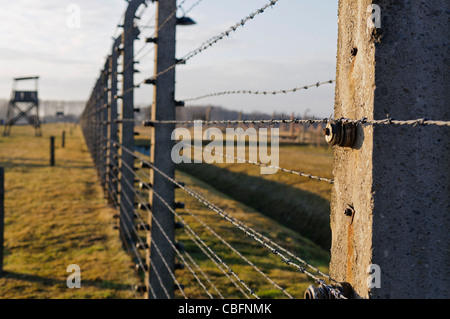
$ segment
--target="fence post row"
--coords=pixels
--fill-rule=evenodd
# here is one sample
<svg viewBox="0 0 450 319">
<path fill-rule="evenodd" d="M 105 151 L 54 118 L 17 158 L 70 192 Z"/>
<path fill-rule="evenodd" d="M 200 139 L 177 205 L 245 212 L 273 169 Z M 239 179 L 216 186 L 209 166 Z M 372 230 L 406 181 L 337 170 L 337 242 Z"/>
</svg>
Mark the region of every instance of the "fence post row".
<svg viewBox="0 0 450 319">
<path fill-rule="evenodd" d="M 80 122 L 86 143 L 95 165 L 102 185 L 107 195 L 108 202 L 116 207 L 120 212 L 119 230 L 122 239 L 129 252 L 134 239 L 133 231 L 135 214 L 134 207 L 134 156 L 121 147 L 117 148 L 114 143 L 118 142 L 129 150 L 134 150 L 134 71 L 134 55 L 133 42 L 137 38 L 139 31 L 134 23 L 136 11 L 141 5 L 145 4 L 145 0 L 134 0 L 129 2 L 124 18 L 123 33 L 114 40 L 111 53 L 108 57 L 82 114 Z M 118 96 L 118 58 L 122 54 L 122 96 Z M 118 99 L 122 99 L 121 117 L 118 121 Z M 120 122 L 120 131 L 117 127 Z"/>
<path fill-rule="evenodd" d="M 133 44 L 138 35 L 138 30 L 134 23 L 136 12 L 140 5 L 144 3 L 144 0 L 131 0 L 128 4 L 125 14 L 123 27 L 122 40 L 123 47 L 121 52 L 122 56 L 122 104 L 119 137 L 120 144 L 134 152 L 134 46 Z M 120 227 L 123 238 L 127 247 L 131 247 L 135 238 L 131 230 L 135 226 L 131 223 L 134 219 L 134 171 L 134 156 L 120 147 L 119 152 L 120 185 L 119 189 L 120 213 Z"/>
</svg>

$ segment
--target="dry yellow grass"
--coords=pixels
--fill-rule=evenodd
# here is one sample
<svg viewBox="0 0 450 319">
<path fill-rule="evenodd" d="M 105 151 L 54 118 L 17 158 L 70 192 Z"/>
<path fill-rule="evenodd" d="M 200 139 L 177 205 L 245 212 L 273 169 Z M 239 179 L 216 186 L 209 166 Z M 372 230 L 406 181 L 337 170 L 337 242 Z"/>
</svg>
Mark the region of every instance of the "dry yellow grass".
<svg viewBox="0 0 450 319">
<path fill-rule="evenodd" d="M 0 298 L 135 298 L 135 294 L 131 289 L 131 285 L 135 283 L 134 271 L 130 268 L 130 257 L 123 251 L 117 232 L 111 228 L 113 210 L 107 207 L 94 169 L 79 128 L 74 128 L 70 124 L 44 125 L 42 137 L 35 137 L 32 127 L 13 127 L 11 137 L 0 137 L 0 165 L 5 168 L 5 250 L 4 277 L 0 279 Z M 66 280 L 69 275 L 66 271 L 69 264 L 78 264 L 81 269 L 81 289 L 67 289 Z M 56 135 L 56 167 L 49 167 L 49 135 Z M 66 129 L 66 148 L 61 148 L 61 131 Z"/>
</svg>

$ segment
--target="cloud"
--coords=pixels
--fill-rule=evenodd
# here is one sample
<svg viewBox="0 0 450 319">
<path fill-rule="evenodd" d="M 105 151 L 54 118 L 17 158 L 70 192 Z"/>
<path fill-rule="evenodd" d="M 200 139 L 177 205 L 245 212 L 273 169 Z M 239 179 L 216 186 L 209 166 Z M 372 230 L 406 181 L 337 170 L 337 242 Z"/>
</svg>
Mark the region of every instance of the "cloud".
<svg viewBox="0 0 450 319">
<path fill-rule="evenodd" d="M 256 17 L 228 37 L 176 69 L 177 79 L 176 98 L 190 97 L 212 92 L 231 89 L 273 90 L 293 87 L 331 79 L 335 73 L 337 0 L 307 1 L 290 0 L 281 2 L 265 13 Z M 79 99 L 87 98 L 103 64 L 106 55 L 110 53 L 113 36 L 126 5 L 124 0 L 17 0 L 13 1 L 1 0 L 0 20 L 5 31 L 0 34 L 0 97 L 9 97 L 12 77 L 39 73 L 41 81 L 42 96 L 61 99 L 68 97 Z M 195 26 L 177 27 L 177 58 L 198 47 L 206 40 L 226 30 L 251 12 L 265 4 L 268 0 L 228 0 L 203 2 L 188 14 L 198 22 Z M 305 92 L 275 97 L 230 96 L 205 100 L 204 103 L 214 103 L 235 109 L 257 110 L 282 109 L 286 111 L 304 111 L 307 105 L 328 116 L 333 103 L 334 92 L 331 86 Z M 70 14 L 67 9 L 70 4 L 77 4 L 81 10 L 81 28 L 70 29 L 66 24 Z M 142 72 L 136 75 L 136 81 L 153 75 L 153 52 L 146 56 L 137 67 Z M 136 94 L 136 103 L 147 103 L 152 97 L 151 90 L 140 89 Z M 149 7 L 138 24 L 155 23 L 150 18 L 154 12 L 155 6 L 149 2 Z M 154 30 L 141 28 L 141 39 L 150 36 Z M 145 45 L 142 40 L 134 45 L 136 50 Z M 186 8 L 193 2 L 186 2 Z"/>
<path fill-rule="evenodd" d="M 75 1 L 59 0 L 36 1 L 26 0 L 2 1 L 2 9 L 0 13 L 0 20 L 7 31 L 0 34 L 0 66 L 1 70 L 0 79 L 0 96 L 8 97 L 11 85 L 11 78 L 18 76 L 30 74 L 40 74 L 42 83 L 40 87 L 43 92 L 51 92 L 81 98 L 88 96 L 90 88 L 86 86 L 86 78 L 91 79 L 89 84 L 93 83 L 103 62 L 104 57 L 108 52 L 111 45 L 111 36 L 115 26 L 111 21 L 112 16 L 117 22 L 123 6 L 122 1 L 95 1 L 79 0 Z M 70 28 L 67 23 L 71 13 L 66 9 L 74 3 L 80 6 L 81 22 L 81 27 L 77 29 Z M 65 80 L 72 81 L 70 85 L 63 85 Z"/>
</svg>

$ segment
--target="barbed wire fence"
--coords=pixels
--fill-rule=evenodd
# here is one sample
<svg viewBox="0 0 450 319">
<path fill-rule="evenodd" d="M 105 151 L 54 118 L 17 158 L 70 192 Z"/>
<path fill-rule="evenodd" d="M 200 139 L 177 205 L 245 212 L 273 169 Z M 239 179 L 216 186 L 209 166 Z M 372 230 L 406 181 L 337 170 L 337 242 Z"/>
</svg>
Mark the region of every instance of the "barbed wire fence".
<svg viewBox="0 0 450 319">
<path fill-rule="evenodd" d="M 304 274 L 317 284 L 321 294 L 331 299 L 345 299 L 350 297 L 346 287 L 293 252 L 237 218 L 189 186 L 175 179 L 175 167 L 171 159 L 171 133 L 176 127 L 200 123 L 205 125 L 288 124 L 325 124 L 330 132 L 336 127 L 349 125 L 358 126 L 406 125 L 411 127 L 422 126 L 450 126 L 450 122 L 430 119 L 397 120 L 389 118 L 377 120 L 364 118 L 360 119 L 341 118 L 337 119 L 268 119 L 185 121 L 175 119 L 175 108 L 187 102 L 218 96 L 239 94 L 268 95 L 286 94 L 334 83 L 334 79 L 288 89 L 220 91 L 175 101 L 175 89 L 174 70 L 234 33 L 246 24 L 276 5 L 280 0 L 273 0 L 248 15 L 223 32 L 209 39 L 179 59 L 175 59 L 175 31 L 177 24 L 177 11 L 183 8 L 187 0 L 182 1 L 177 5 L 175 0 L 159 1 L 131 0 L 123 17 L 122 33 L 114 39 L 111 51 L 95 84 L 80 121 L 85 139 L 109 202 L 118 212 L 120 236 L 128 252 L 132 255 L 142 282 L 134 287 L 148 298 L 175 298 L 175 288 L 183 298 L 189 298 L 184 286 L 175 275 L 175 269 L 183 267 L 195 278 L 189 285 L 195 285 L 209 298 L 225 298 L 225 294 L 195 259 L 193 254 L 176 241 L 175 229 L 181 228 L 192 243 L 236 289 L 236 293 L 245 298 L 261 299 L 252 283 L 245 280 L 227 259 L 222 257 L 184 217 L 188 216 L 235 254 L 269 284 L 287 298 L 299 298 L 290 293 L 268 274 L 268 270 L 260 268 L 217 232 L 191 208 L 175 200 L 175 189 L 179 190 L 216 216 L 231 225 L 235 231 L 243 234 L 255 245 L 276 256 L 282 264 Z M 133 93 L 143 85 L 155 85 L 152 117 L 140 124 L 151 129 L 151 150 L 149 159 L 135 151 L 134 141 L 136 120 Z M 135 65 L 153 51 L 156 55 L 156 67 L 152 76 L 134 85 Z M 271 166 L 283 173 L 332 184 L 332 179 L 277 166 Z M 151 36 L 146 40 L 146 44 L 134 53 L 133 44 L 142 29 L 148 28 L 153 22 L 157 23 Z M 150 4 L 156 5 L 156 13 L 145 23 L 138 27 L 137 22 Z M 252 165 L 272 167 L 266 164 L 214 151 L 214 154 Z M 202 0 L 194 2 L 183 12 L 188 13 L 200 4 Z M 119 93 L 119 74 L 122 86 Z M 153 45 L 145 53 L 148 43 Z"/>
</svg>

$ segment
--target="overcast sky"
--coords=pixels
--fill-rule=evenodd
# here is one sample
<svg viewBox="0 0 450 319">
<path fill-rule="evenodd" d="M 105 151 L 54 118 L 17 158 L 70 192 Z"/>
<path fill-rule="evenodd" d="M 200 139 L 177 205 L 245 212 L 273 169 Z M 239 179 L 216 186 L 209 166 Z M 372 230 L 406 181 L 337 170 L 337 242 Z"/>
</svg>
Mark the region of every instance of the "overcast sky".
<svg viewBox="0 0 450 319">
<path fill-rule="evenodd" d="M 176 98 L 180 100 L 210 93 L 227 90 L 270 90 L 289 89 L 335 78 L 335 68 L 337 37 L 337 0 L 279 0 L 274 7 L 259 15 L 225 39 L 177 68 L 176 73 Z M 13 77 L 32 75 L 40 75 L 39 91 L 41 99 L 73 100 L 86 100 L 112 46 L 112 37 L 119 31 L 116 27 L 126 6 L 126 1 L 120 0 L 0 0 L 0 22 L 3 27 L 0 36 L 0 98 L 9 98 Z M 177 26 L 177 58 L 181 57 L 207 40 L 225 30 L 270 0 L 203 0 L 187 14 L 198 23 L 193 26 Z M 272 96 L 254 96 L 244 95 L 215 97 L 194 102 L 200 104 L 220 105 L 233 110 L 294 113 L 328 117 L 333 113 L 334 84 L 321 86 L 291 94 Z M 149 0 L 149 6 L 143 13 L 140 22 L 142 39 L 152 34 L 154 7 Z M 148 53 L 137 67 L 142 73 L 136 75 L 136 81 L 153 76 L 153 53 Z M 136 91 L 136 103 L 152 103 L 152 89 L 148 87 Z M 74 28 L 73 11 L 73 4 L 80 8 L 80 28 Z M 186 0 L 183 7 L 186 12 L 198 0 Z M 144 44 L 136 40 L 135 51 L 139 51 Z M 152 49 L 148 43 L 141 55 Z M 183 15 L 183 10 L 179 10 L 178 16 Z"/>
</svg>

